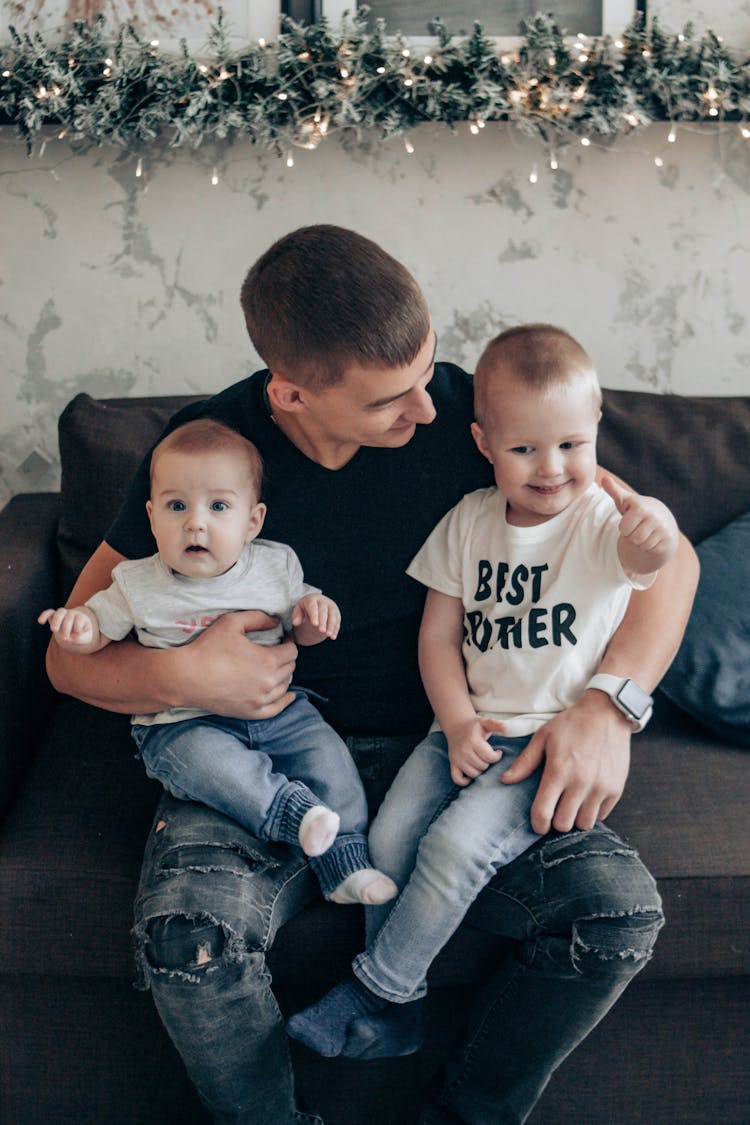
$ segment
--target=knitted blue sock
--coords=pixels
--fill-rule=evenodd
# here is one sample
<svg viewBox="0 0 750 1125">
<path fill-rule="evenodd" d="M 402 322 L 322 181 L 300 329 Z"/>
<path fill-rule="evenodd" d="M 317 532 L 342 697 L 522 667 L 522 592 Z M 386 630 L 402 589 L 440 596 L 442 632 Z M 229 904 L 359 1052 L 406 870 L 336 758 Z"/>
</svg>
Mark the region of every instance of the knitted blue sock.
<svg viewBox="0 0 750 1125">
<path fill-rule="evenodd" d="M 324 1057 L 334 1057 L 341 1054 L 347 1038 L 347 1029 L 350 1023 L 364 1016 L 368 1016 L 390 1006 L 389 1002 L 382 999 L 368 989 L 352 974 L 325 994 L 320 1000 L 292 1016 L 287 1023 L 288 1034 L 293 1038 L 302 1042 Z"/>
</svg>

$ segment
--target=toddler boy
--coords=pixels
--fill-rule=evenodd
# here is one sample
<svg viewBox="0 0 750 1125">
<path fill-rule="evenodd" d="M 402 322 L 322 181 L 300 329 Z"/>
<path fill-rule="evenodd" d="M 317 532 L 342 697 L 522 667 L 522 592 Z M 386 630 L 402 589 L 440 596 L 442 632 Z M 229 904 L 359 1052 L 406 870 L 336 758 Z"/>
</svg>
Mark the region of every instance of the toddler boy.
<svg viewBox="0 0 750 1125">
<path fill-rule="evenodd" d="M 440 521 L 407 570 L 428 588 L 419 641 L 420 671 L 435 714 L 433 729 L 400 770 L 372 826 L 369 839 L 375 861 L 401 888 L 396 903 L 368 911 L 366 949 L 354 960 L 353 975 L 288 1022 L 288 1033 L 327 1057 L 341 1053 L 348 1037 L 367 1044 L 367 1058 L 408 1053 L 421 1046 L 419 1005 L 410 1003 L 424 996 L 427 968 L 493 875 L 536 841 L 529 817 L 541 770 L 514 784 L 499 784 L 534 732 L 575 702 L 585 689 L 609 689 L 594 673 L 627 607 L 631 588 L 646 588 L 677 548 L 678 530 L 672 515 L 658 500 L 634 495 L 609 478 L 596 484 L 596 441 L 602 398 L 593 364 L 583 348 L 567 333 L 550 325 L 525 325 L 504 332 L 487 346 L 476 369 L 474 440 L 493 467 L 496 485 L 468 494 Z M 642 729 L 651 711 L 647 710 L 633 729 Z"/>
</svg>

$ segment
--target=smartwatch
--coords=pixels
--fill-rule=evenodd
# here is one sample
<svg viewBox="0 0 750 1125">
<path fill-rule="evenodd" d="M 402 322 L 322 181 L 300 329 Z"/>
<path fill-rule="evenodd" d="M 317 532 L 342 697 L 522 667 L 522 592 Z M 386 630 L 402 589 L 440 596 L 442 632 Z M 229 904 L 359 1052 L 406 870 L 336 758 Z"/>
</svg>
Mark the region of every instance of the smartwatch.
<svg viewBox="0 0 750 1125">
<path fill-rule="evenodd" d="M 644 691 L 634 680 L 604 673 L 597 673 L 589 680 L 585 690 L 592 689 L 600 690 L 610 697 L 612 702 L 631 722 L 634 733 L 642 731 L 650 719 L 653 709 L 653 698 Z"/>
</svg>

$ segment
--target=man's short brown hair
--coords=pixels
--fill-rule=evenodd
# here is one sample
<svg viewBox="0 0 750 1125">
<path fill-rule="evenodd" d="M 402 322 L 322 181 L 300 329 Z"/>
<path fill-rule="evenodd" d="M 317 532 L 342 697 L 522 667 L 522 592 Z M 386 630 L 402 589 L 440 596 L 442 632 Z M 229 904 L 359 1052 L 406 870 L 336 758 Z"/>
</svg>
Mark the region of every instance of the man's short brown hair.
<svg viewBox="0 0 750 1125">
<path fill-rule="evenodd" d="M 475 415 L 480 425 L 487 409 L 489 389 L 493 379 L 502 375 L 516 379 L 530 389 L 543 393 L 571 382 L 574 378 L 581 377 L 589 381 L 597 407 L 601 407 L 601 393 L 595 369 L 590 357 L 580 344 L 566 331 L 550 324 L 532 323 L 509 328 L 493 339 L 485 348 L 477 364 L 474 377 L 474 397 Z"/>
<path fill-rule="evenodd" d="M 217 452 L 228 452 L 237 454 L 245 462 L 250 482 L 257 499 L 261 495 L 263 472 L 263 465 L 261 457 L 254 444 L 226 424 L 210 418 L 199 418 L 185 423 L 174 429 L 159 442 L 152 452 L 150 470 L 151 485 L 159 455 L 165 452 L 176 452 L 186 454 L 201 454 Z"/>
<path fill-rule="evenodd" d="M 250 338 L 268 368 L 300 385 L 322 387 L 336 385 L 352 365 L 393 369 L 411 364 L 424 344 L 431 326 L 425 297 L 409 271 L 374 242 L 353 231 L 336 226 L 323 224 L 299 228 L 276 241 L 249 270 L 241 290 L 241 302 Z"/>
</svg>

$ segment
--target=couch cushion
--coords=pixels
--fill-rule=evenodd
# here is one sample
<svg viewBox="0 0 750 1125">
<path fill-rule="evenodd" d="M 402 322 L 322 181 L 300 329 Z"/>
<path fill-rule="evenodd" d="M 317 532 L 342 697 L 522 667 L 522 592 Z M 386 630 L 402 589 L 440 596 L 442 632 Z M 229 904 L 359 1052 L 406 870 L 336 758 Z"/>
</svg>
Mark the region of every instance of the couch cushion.
<svg viewBox="0 0 750 1125">
<path fill-rule="evenodd" d="M 750 397 L 708 397 L 665 395 L 629 391 L 605 390 L 597 457 L 604 467 L 618 474 L 641 493 L 656 496 L 670 507 L 683 531 L 693 543 L 698 543 L 750 508 Z"/>
<path fill-rule="evenodd" d="M 146 398 L 96 400 L 82 392 L 71 401 L 61 415 L 58 426 L 61 466 L 62 511 L 59 534 L 59 546 L 62 564 L 62 589 L 66 597 L 83 565 L 102 540 L 121 504 L 130 481 L 143 456 L 157 439 L 169 418 L 182 406 L 203 396 L 169 396 Z"/>
<path fill-rule="evenodd" d="M 738 744 L 750 746 L 750 566 L 750 510 L 699 545 L 697 551 L 701 566 L 699 587 L 684 639 L 674 663 L 659 687 L 671 700 L 715 733 Z"/>
</svg>

